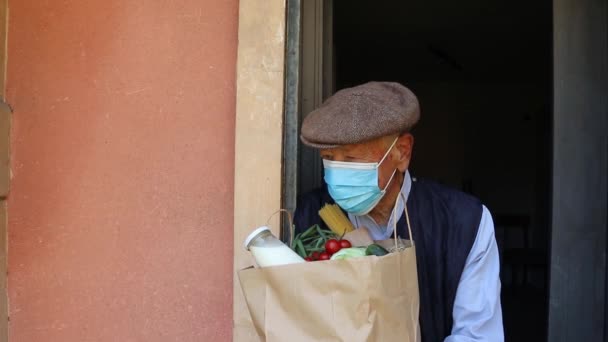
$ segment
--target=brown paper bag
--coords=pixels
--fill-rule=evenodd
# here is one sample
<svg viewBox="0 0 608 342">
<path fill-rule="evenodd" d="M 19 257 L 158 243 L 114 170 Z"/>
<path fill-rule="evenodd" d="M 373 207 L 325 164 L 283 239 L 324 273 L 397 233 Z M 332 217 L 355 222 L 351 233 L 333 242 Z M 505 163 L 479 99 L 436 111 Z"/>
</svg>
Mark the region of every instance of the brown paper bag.
<svg viewBox="0 0 608 342">
<path fill-rule="evenodd" d="M 350 341 L 415 342 L 419 340 L 418 316 L 419 312 L 419 298 L 415 249 L 409 242 L 404 250 L 381 257 L 371 256 L 350 259 L 296 264 L 264 268 L 250 268 L 239 271 L 238 276 L 255 329 L 261 341 L 276 342 L 321 341 Z"/>
</svg>

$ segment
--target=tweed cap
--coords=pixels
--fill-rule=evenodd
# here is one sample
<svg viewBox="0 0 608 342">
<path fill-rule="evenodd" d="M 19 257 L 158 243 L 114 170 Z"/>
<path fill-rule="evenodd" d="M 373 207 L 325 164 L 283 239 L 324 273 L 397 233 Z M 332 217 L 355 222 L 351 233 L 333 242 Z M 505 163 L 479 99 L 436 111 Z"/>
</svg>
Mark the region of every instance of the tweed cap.
<svg viewBox="0 0 608 342">
<path fill-rule="evenodd" d="M 342 145 L 360 143 L 388 135 L 407 132 L 418 122 L 420 115 L 419 103 L 415 95 L 407 88 L 398 83 L 386 82 L 371 82 L 354 87 L 340 90 L 328 99 L 317 109 L 308 114 L 302 124 L 300 137 L 303 143 L 312 147 L 322 149 L 332 148 Z"/>
</svg>

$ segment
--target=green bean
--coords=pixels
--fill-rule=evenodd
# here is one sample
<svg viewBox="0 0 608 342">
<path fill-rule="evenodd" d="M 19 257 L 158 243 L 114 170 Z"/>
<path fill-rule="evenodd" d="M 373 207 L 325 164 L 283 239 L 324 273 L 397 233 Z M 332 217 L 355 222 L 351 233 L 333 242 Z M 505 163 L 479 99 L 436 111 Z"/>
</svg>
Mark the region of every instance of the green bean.
<svg viewBox="0 0 608 342">
<path fill-rule="evenodd" d="M 298 254 L 303 258 L 307 257 L 306 252 L 306 250 L 303 245 L 301 241 L 299 240 L 298 239 L 297 244 Z"/>
<path fill-rule="evenodd" d="M 326 235 L 321 228 L 317 225 L 317 231 L 319 234 L 320 235 L 325 239 L 327 238 Z"/>
<path fill-rule="evenodd" d="M 318 224 L 314 224 L 306 230 L 296 235 L 292 242 L 292 249 L 296 251 L 301 256 L 304 258 L 308 256 L 312 252 L 322 252 L 327 241 L 332 238 L 336 238 L 337 234 L 330 230 L 321 228 Z"/>
<path fill-rule="evenodd" d="M 322 230 L 322 231 L 325 235 L 326 236 L 330 238 L 334 238 L 339 236 L 338 235 L 332 231 L 330 230 Z"/>
<path fill-rule="evenodd" d="M 310 236 L 308 237 L 307 237 L 303 239 L 301 238 L 300 240 L 305 243 L 309 243 L 308 242 L 316 240 L 319 237 L 315 236 Z"/>
<path fill-rule="evenodd" d="M 321 245 L 316 244 L 312 244 L 308 246 L 306 246 L 307 251 L 308 250 L 320 248 L 321 248 L 325 245 L 323 244 L 319 244 Z"/>
<path fill-rule="evenodd" d="M 308 236 L 318 228 L 318 225 L 314 225 L 309 228 L 303 233 L 302 232 L 301 238 L 304 238 Z"/>
<path fill-rule="evenodd" d="M 297 241 L 300 240 L 300 237 L 302 233 L 300 233 L 296 235 L 293 239 L 291 243 L 291 248 L 294 249 Z"/>
</svg>

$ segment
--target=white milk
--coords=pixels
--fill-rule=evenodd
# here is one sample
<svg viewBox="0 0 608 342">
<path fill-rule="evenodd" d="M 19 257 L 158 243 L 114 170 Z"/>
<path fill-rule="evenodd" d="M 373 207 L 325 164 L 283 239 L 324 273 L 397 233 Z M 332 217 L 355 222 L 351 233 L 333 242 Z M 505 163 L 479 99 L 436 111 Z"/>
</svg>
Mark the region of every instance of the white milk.
<svg viewBox="0 0 608 342">
<path fill-rule="evenodd" d="M 305 260 L 283 243 L 277 244 L 267 245 L 263 247 L 251 246 L 249 248 L 260 268 L 305 262 Z"/>
</svg>

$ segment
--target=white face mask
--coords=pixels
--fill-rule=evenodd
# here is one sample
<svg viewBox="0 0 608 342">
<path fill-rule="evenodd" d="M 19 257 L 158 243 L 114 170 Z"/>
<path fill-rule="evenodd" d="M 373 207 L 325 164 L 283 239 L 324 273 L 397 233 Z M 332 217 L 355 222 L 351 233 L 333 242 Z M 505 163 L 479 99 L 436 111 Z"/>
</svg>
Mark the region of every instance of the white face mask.
<svg viewBox="0 0 608 342">
<path fill-rule="evenodd" d="M 380 189 L 378 182 L 378 169 L 381 164 L 386 158 L 396 143 L 398 138 L 396 138 L 380 161 L 371 163 L 345 162 L 323 160 L 325 174 L 324 179 L 328 186 L 328 190 L 331 196 L 338 205 L 346 211 L 354 215 L 366 215 L 376 206 L 383 197 L 397 170 L 395 169 L 392 175 L 384 189 Z"/>
</svg>

